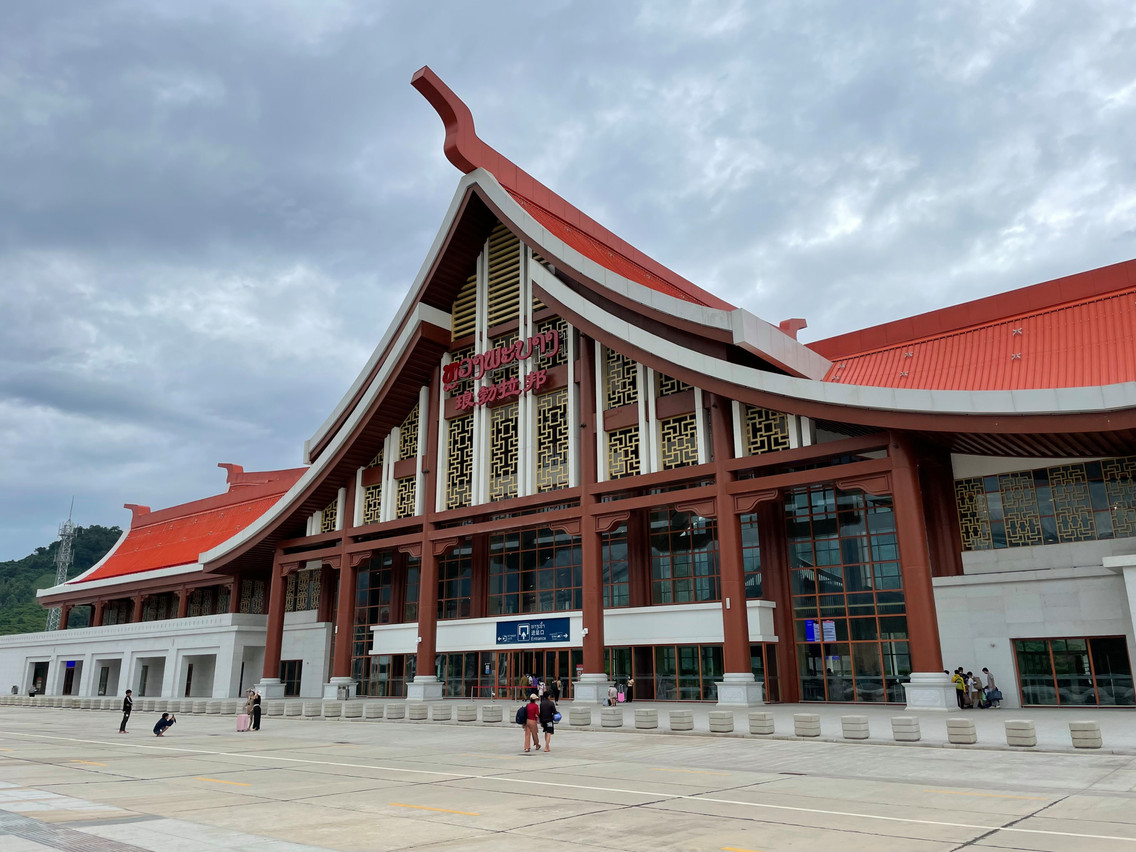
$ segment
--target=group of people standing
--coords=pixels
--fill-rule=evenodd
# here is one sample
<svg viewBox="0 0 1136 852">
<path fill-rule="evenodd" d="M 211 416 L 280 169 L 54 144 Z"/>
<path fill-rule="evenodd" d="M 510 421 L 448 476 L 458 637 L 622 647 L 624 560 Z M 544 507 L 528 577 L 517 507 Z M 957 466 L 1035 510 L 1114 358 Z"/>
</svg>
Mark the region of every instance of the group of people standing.
<svg viewBox="0 0 1136 852">
<path fill-rule="evenodd" d="M 247 718 L 248 728 L 243 728 L 238 724 L 238 731 L 249 730 L 256 732 L 260 731 L 261 712 L 262 714 L 260 693 L 255 689 L 251 688 L 246 691 L 246 701 L 244 707 L 244 713 Z"/>
<path fill-rule="evenodd" d="M 998 688 L 994 677 L 988 668 L 983 667 L 981 675 L 976 675 L 969 671 L 964 672 L 963 667 L 958 667 L 953 674 L 945 672 L 950 675 L 956 691 L 956 697 L 959 709 L 974 708 L 998 708 L 1002 699 L 1002 693 Z M 983 676 L 987 679 L 983 683 Z"/>
</svg>

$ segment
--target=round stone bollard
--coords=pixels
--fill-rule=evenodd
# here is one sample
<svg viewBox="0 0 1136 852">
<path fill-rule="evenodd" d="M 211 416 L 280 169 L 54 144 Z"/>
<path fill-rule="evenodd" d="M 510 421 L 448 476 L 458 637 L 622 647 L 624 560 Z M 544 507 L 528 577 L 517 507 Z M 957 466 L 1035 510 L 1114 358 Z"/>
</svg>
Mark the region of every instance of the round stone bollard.
<svg viewBox="0 0 1136 852">
<path fill-rule="evenodd" d="M 946 721 L 947 728 L 948 742 L 952 744 L 977 744 L 977 739 L 974 722 L 972 720 L 959 718 L 948 718 Z"/>
<path fill-rule="evenodd" d="M 730 711 L 711 711 L 709 714 L 709 731 L 713 733 L 728 733 L 734 731 L 734 714 Z"/>
<path fill-rule="evenodd" d="M 436 705 L 431 708 L 431 718 L 435 721 L 450 721 L 452 717 L 452 711 L 453 709 L 451 705 Z"/>
<path fill-rule="evenodd" d="M 203 714 L 207 712 L 209 701 L 202 699 L 200 700 L 194 700 L 192 703 L 192 708 L 191 712 L 194 714 Z"/>
<path fill-rule="evenodd" d="M 340 718 L 342 715 L 344 702 L 336 700 L 326 700 L 322 702 L 323 718 L 329 719 L 334 718 Z"/>
<path fill-rule="evenodd" d="M 623 727 L 623 713 L 621 708 L 615 707 L 613 708 L 601 708 L 601 727 L 606 728 Z"/>
<path fill-rule="evenodd" d="M 676 710 L 669 713 L 669 726 L 671 731 L 693 731 L 694 726 L 693 719 L 693 712 L 689 710 Z"/>
<path fill-rule="evenodd" d="M 482 705 L 481 718 L 483 723 L 498 723 L 502 722 L 504 717 L 503 708 L 499 705 Z"/>
<path fill-rule="evenodd" d="M 264 710 L 267 716 L 283 716 L 285 707 L 285 702 L 282 700 L 272 700 L 264 702 Z"/>
<path fill-rule="evenodd" d="M 652 730 L 658 728 L 658 712 L 654 709 L 634 709 L 634 728 L 641 730 Z"/>
<path fill-rule="evenodd" d="M 918 742 L 921 738 L 920 724 L 918 717 L 892 717 L 891 722 L 893 738 L 896 742 Z"/>
<path fill-rule="evenodd" d="M 88 697 L 84 697 L 79 699 L 79 709 L 88 710 L 92 709 L 92 699 Z"/>
<path fill-rule="evenodd" d="M 363 717 L 367 720 L 376 720 L 384 718 L 384 704 L 377 702 L 367 702 L 364 707 Z"/>
<path fill-rule="evenodd" d="M 817 714 L 794 714 L 794 735 L 800 737 L 819 737 L 821 732 L 820 729 L 820 716 Z"/>
<path fill-rule="evenodd" d="M 211 700 L 206 702 L 205 712 L 209 715 L 219 715 L 221 711 L 222 702 L 218 700 Z"/>
<path fill-rule="evenodd" d="M 287 701 L 285 704 L 285 717 L 297 716 L 301 716 L 303 710 L 304 702 L 298 701 Z"/>
<path fill-rule="evenodd" d="M 403 704 L 390 704 L 386 706 L 386 718 L 391 720 L 404 719 L 406 714 L 406 706 Z"/>
<path fill-rule="evenodd" d="M 749 728 L 750 734 L 761 735 L 772 735 L 774 732 L 774 717 L 772 713 L 764 711 L 752 711 L 748 714 Z"/>
<path fill-rule="evenodd" d="M 1038 744 L 1034 722 L 1029 720 L 1006 720 L 1004 724 L 1007 745 L 1019 747 L 1034 747 Z"/>
<path fill-rule="evenodd" d="M 589 727 L 591 724 L 591 712 L 590 708 L 584 707 L 574 707 L 569 710 L 569 725 L 573 727 Z"/>
<path fill-rule="evenodd" d="M 1095 721 L 1070 721 L 1069 728 L 1073 747 L 1080 749 L 1102 749 L 1103 743 L 1099 723 Z"/>
<path fill-rule="evenodd" d="M 340 702 L 342 705 L 342 718 L 347 719 L 358 719 L 362 717 L 363 706 L 361 701 L 348 701 L 346 702 Z"/>
<path fill-rule="evenodd" d="M 456 709 L 456 721 L 461 722 L 476 722 L 478 717 L 477 705 L 459 705 Z"/>
<path fill-rule="evenodd" d="M 429 708 L 426 704 L 411 704 L 407 706 L 408 712 L 407 716 L 410 721 L 427 721 Z"/>
<path fill-rule="evenodd" d="M 322 714 L 322 701 L 306 701 L 302 703 L 302 715 L 306 718 L 319 718 Z"/>
<path fill-rule="evenodd" d="M 866 740 L 870 736 L 868 720 L 868 716 L 852 715 L 841 716 L 842 730 L 843 739 L 856 740 Z"/>
</svg>

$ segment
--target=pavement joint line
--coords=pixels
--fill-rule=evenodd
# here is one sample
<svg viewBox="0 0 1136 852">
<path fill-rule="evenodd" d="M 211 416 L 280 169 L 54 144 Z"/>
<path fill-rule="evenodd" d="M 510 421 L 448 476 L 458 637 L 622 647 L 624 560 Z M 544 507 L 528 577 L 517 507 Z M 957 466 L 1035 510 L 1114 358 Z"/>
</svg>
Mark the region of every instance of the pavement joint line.
<svg viewBox="0 0 1136 852">
<path fill-rule="evenodd" d="M 926 789 L 921 792 L 928 793 L 968 796 L 997 798 L 1008 799 L 1028 800 L 1047 801 L 1050 797 L 1044 797 L 1009 795 L 1002 794 L 980 793 L 961 791 L 938 790 L 932 789 Z"/>
<path fill-rule="evenodd" d="M 732 774 L 728 772 L 722 772 L 699 770 L 676 769 L 655 767 L 651 771 L 707 775 L 724 776 L 728 776 Z"/>
<path fill-rule="evenodd" d="M 237 782 L 205 777 L 195 777 L 195 780 L 206 781 L 215 783 L 232 785 L 237 786 L 252 786 L 251 784 L 243 782 Z"/>
<path fill-rule="evenodd" d="M 737 847 L 722 847 L 722 852 L 759 852 L 759 850 L 754 850 Z"/>
<path fill-rule="evenodd" d="M 473 816 L 480 816 L 480 814 L 475 812 L 469 812 L 433 807 L 408 804 L 396 802 L 392 802 L 388 804 L 393 807 L 397 807 L 423 810 L 446 813 L 453 814 Z"/>
<path fill-rule="evenodd" d="M 608 793 L 623 793 L 636 796 L 657 797 L 657 801 L 685 801 L 830 816 L 894 823 L 964 829 L 991 833 L 1002 832 L 1053 837 L 1066 837 L 1089 840 L 1110 840 L 1136 845 L 1136 837 L 1129 837 L 1038 829 L 1020 828 L 1015 825 L 995 826 L 869 814 L 705 797 L 701 795 L 672 794 L 620 788 L 561 783 L 529 778 L 513 778 L 509 776 L 407 769 L 389 766 L 345 763 L 276 756 L 260 755 L 164 746 L 145 746 L 140 744 L 122 743 L 129 747 L 261 760 L 273 760 L 292 763 L 323 765 L 403 773 L 442 776 L 456 780 L 497 780 L 507 784 L 574 789 Z M 29 737 L 97 745 L 110 745 L 114 742 L 23 732 L 0 731 L 0 736 Z"/>
</svg>

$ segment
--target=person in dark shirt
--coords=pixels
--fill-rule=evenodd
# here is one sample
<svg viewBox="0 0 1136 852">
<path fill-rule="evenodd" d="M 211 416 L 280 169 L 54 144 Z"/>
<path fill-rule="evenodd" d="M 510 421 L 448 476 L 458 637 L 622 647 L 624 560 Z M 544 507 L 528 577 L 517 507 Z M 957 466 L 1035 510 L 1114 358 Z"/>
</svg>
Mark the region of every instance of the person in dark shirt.
<svg viewBox="0 0 1136 852">
<path fill-rule="evenodd" d="M 544 734 L 544 752 L 550 752 L 550 747 L 551 737 L 554 732 L 554 715 L 557 711 L 555 702 L 552 700 L 551 696 L 546 693 L 540 702 L 539 711 L 539 721 Z M 537 746 L 539 751 L 539 742 Z"/>
<path fill-rule="evenodd" d="M 252 712 L 252 722 L 251 731 L 260 731 L 261 713 L 262 715 L 261 698 L 260 693 L 254 690 Z"/>
<path fill-rule="evenodd" d="M 165 731 L 176 722 L 176 717 L 168 713 L 163 713 L 161 717 L 155 725 L 153 729 L 154 734 L 159 737 L 164 736 Z"/>
<path fill-rule="evenodd" d="M 123 717 L 120 726 L 120 733 L 126 733 L 126 726 L 132 711 L 133 698 L 132 697 L 132 690 L 127 689 L 123 701 L 122 707 Z"/>
</svg>

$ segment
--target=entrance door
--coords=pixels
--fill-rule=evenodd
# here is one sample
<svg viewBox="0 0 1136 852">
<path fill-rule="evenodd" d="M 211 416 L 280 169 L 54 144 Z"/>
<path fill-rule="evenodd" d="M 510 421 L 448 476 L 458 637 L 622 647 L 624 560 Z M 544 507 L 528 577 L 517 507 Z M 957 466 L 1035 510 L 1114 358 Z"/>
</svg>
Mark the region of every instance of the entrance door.
<svg viewBox="0 0 1136 852">
<path fill-rule="evenodd" d="M 193 676 L 193 663 L 187 663 L 187 672 L 184 693 L 184 697 L 190 697 L 191 693 L 192 680 Z M 143 677 L 145 677 L 145 666 L 142 672 L 144 672 Z M 140 688 L 140 694 L 142 691 Z"/>
<path fill-rule="evenodd" d="M 557 649 L 537 651 L 532 650 L 499 652 L 497 656 L 497 697 L 519 700 L 525 699 L 532 690 L 528 682 L 529 675 L 548 684 L 552 680 L 559 679 L 562 698 L 570 698 L 575 666 L 582 662 L 582 649 Z"/>
<path fill-rule="evenodd" d="M 70 661 L 65 664 L 66 666 L 63 687 L 63 695 L 71 695 L 74 685 L 75 665 L 74 661 Z"/>
</svg>

